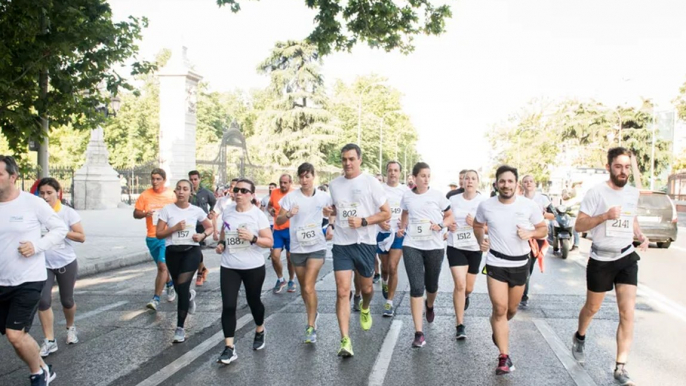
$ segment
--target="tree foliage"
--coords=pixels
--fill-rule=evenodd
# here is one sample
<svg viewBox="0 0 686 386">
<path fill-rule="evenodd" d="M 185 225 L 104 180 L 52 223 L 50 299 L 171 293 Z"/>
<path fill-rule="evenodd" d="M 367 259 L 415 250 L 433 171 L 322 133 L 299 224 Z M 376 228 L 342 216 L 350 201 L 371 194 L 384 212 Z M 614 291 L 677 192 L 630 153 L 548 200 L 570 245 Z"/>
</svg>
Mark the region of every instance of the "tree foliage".
<svg viewBox="0 0 686 386">
<path fill-rule="evenodd" d="M 141 30 L 147 26 L 147 19 L 131 17 L 126 21 L 113 23 L 110 6 L 103 0 L 14 0 L 0 2 L 0 126 L 12 149 L 21 154 L 29 139 L 42 138 L 41 116 L 47 116 L 52 127 L 68 126 L 76 129 L 91 128 L 102 120 L 102 116 L 94 113 L 94 107 L 103 102 L 103 97 L 99 92 L 99 87 L 104 84 L 108 91 L 116 94 L 120 88 L 132 89 L 131 85 L 113 69 L 119 64 L 136 57 L 138 49 L 136 43 L 141 37 Z M 149 71 L 153 67 L 147 62 L 134 62 L 132 66 L 133 75 Z M 42 74 L 48 85 L 47 94 L 41 92 L 42 88 L 39 79 Z"/>
<path fill-rule="evenodd" d="M 389 51 L 398 49 L 405 54 L 414 50 L 413 40 L 418 34 L 439 35 L 445 31 L 445 19 L 453 16 L 449 5 L 435 5 L 433 0 L 411 0 L 403 2 L 391 0 L 305 0 L 306 6 L 317 11 L 314 21 L 315 25 L 307 40 L 316 46 L 320 55 L 326 55 L 334 51 L 350 51 L 358 42 L 366 42 L 371 48 L 379 48 Z M 234 13 L 240 10 L 239 0 L 216 0 L 219 6 L 229 6 Z"/>
</svg>

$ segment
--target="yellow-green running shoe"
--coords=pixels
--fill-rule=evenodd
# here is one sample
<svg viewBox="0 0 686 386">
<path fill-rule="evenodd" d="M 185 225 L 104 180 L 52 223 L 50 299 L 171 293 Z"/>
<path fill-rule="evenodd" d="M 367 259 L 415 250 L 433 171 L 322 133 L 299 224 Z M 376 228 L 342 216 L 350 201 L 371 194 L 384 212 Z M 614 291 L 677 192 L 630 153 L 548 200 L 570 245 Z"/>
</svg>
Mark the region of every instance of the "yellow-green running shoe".
<svg viewBox="0 0 686 386">
<path fill-rule="evenodd" d="M 369 330 L 372 326 L 372 316 L 370 311 L 370 307 L 365 310 L 365 309 L 361 308 L 360 317 L 360 323 L 363 330 Z"/>
<path fill-rule="evenodd" d="M 344 337 L 341 341 L 341 346 L 338 352 L 338 356 L 340 357 L 344 357 L 345 358 L 354 356 L 352 345 L 351 341 L 349 337 Z"/>
</svg>

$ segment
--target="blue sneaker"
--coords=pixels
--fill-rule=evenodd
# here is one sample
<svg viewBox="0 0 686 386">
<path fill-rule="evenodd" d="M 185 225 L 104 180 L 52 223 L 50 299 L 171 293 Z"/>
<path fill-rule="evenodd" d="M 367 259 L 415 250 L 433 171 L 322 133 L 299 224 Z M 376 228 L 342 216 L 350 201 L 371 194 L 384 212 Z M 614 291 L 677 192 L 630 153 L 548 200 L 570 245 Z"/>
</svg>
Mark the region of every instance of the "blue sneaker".
<svg viewBox="0 0 686 386">
<path fill-rule="evenodd" d="M 279 293 L 286 287 L 286 283 L 284 279 L 277 279 L 276 283 L 273 289 L 273 293 Z"/>
<path fill-rule="evenodd" d="M 288 280 L 288 285 L 287 292 L 292 293 L 296 292 L 296 287 L 297 289 L 296 283 L 295 285 L 294 281 L 290 280 L 289 282 Z"/>
</svg>

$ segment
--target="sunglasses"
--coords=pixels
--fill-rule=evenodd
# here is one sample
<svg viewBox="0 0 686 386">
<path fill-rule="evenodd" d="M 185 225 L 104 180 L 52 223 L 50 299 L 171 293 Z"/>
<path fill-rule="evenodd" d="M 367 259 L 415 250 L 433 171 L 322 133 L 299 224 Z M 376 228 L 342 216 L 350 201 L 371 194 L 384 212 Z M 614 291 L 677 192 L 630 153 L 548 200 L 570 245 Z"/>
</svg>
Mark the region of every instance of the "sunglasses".
<svg viewBox="0 0 686 386">
<path fill-rule="evenodd" d="M 243 188 L 239 188 L 235 187 L 233 190 L 233 193 L 238 193 L 240 192 L 242 194 L 251 194 L 253 193 L 251 190 Z"/>
</svg>

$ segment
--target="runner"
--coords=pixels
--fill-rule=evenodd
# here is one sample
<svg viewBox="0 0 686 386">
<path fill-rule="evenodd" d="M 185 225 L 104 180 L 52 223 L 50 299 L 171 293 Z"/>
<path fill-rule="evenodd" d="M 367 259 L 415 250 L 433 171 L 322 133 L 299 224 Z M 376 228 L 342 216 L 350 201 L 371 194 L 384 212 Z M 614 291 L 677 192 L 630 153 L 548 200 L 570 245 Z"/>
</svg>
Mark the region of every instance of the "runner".
<svg viewBox="0 0 686 386">
<path fill-rule="evenodd" d="M 196 169 L 188 173 L 189 180 L 193 186 L 192 194 L 190 198 L 190 203 L 202 209 L 207 216 L 209 220 L 213 219 L 215 214 L 214 209 L 217 200 L 209 190 L 201 186 L 201 181 L 200 174 Z M 196 280 L 196 286 L 202 286 L 207 278 L 208 270 L 205 268 L 203 255 L 200 252 L 200 262 L 198 268 L 198 274 Z M 199 234 L 203 234 L 206 233 L 205 228 L 198 222 L 195 232 Z M 205 248 L 205 242 L 204 240 L 199 245 Z"/>
<path fill-rule="evenodd" d="M 475 235 L 482 251 L 488 251 L 486 264 L 488 292 L 493 307 L 490 320 L 493 331 L 492 339 L 500 351 L 496 372 L 498 376 L 515 370 L 509 355 L 509 330 L 508 321 L 515 316 L 528 276 L 528 263 L 531 250 L 528 240 L 532 238 L 546 238 L 547 230 L 540 207 L 530 200 L 515 194 L 518 183 L 517 169 L 504 165 L 496 170 L 496 178 L 499 195 L 484 201 L 478 207 L 473 227 Z M 489 239 L 484 239 L 484 226 L 488 226 Z"/>
<path fill-rule="evenodd" d="M 266 273 L 263 249 L 272 247 L 273 241 L 267 218 L 261 210 L 256 206 L 257 202 L 254 198 L 255 187 L 251 180 L 239 179 L 233 190 L 237 205 L 229 206 L 224 212 L 221 219 L 223 224 L 220 240 L 216 250 L 217 254 L 222 254 L 220 277 L 222 300 L 222 326 L 225 339 L 225 348 L 217 361 L 227 365 L 237 359 L 234 341 L 236 326 L 236 312 L 238 293 L 242 282 L 245 289 L 246 298 L 256 325 L 256 331 L 253 344 L 253 350 L 259 350 L 265 347 L 265 331 L 264 326 L 265 308 L 260 298 L 262 286 L 264 282 Z"/>
<path fill-rule="evenodd" d="M 268 194 L 263 197 L 260 203 L 260 207 L 267 217 L 269 221 L 270 227 L 271 228 L 273 232 L 274 217 L 269 213 L 268 204 L 270 199 L 271 193 L 275 188 L 276 190 L 277 184 L 275 183 L 270 183 L 268 186 Z"/>
<path fill-rule="evenodd" d="M 47 277 L 44 252 L 63 243 L 68 231 L 66 224 L 44 200 L 29 193 L 20 191 L 16 186 L 18 175 L 18 167 L 13 157 L 0 155 L 0 334 L 5 335 L 17 354 L 29 367 L 31 385 L 48 385 L 56 376 L 50 365 L 46 365 L 39 354 L 39 346 L 29 333 Z M 41 238 L 41 226 L 50 230 Z"/>
<path fill-rule="evenodd" d="M 44 335 L 44 340 L 40 351 L 41 357 L 46 357 L 51 353 L 57 352 L 58 348 L 54 334 L 54 317 L 51 305 L 53 286 L 56 280 L 58 285 L 60 298 L 66 323 L 67 335 L 66 344 L 75 344 L 79 342 L 74 324 L 76 308 L 74 300 L 74 288 L 78 270 L 77 258 L 73 246 L 74 242 L 84 243 L 85 236 L 80 217 L 75 210 L 61 203 L 58 198 L 61 191 L 60 183 L 53 178 L 42 178 L 38 185 L 39 194 L 54 210 L 69 229 L 62 247 L 45 251 L 45 260 L 47 271 L 47 279 L 43 288 L 39 305 L 39 317 Z"/>
<path fill-rule="evenodd" d="M 162 208 L 167 205 L 175 202 L 175 197 L 173 192 L 165 187 L 166 173 L 162 168 L 154 168 L 151 173 L 151 181 L 152 187 L 144 191 L 139 197 L 136 202 L 133 214 L 135 219 L 145 219 L 147 228 L 146 243 L 153 260 L 157 266 L 157 274 L 155 282 L 155 289 L 153 299 L 145 306 L 149 309 L 156 311 L 159 305 L 161 295 L 166 283 L 167 300 L 171 302 L 175 300 L 176 296 L 172 281 L 167 268 L 165 257 L 165 242 L 156 238 L 156 229 L 159 217 L 159 213 Z"/>
<path fill-rule="evenodd" d="M 578 329 L 573 338 L 572 352 L 577 361 L 583 363 L 585 359 L 585 335 L 593 317 L 600 308 L 607 292 L 612 290 L 614 285 L 619 313 L 619 323 L 616 336 L 617 342 L 616 366 L 614 370 L 614 378 L 623 385 L 634 385 L 625 367 L 633 338 L 634 322 L 634 312 L 636 300 L 638 267 L 637 263 L 640 259 L 632 243 L 635 238 L 641 242 L 640 249 L 645 252 L 649 243 L 648 239 L 641 231 L 636 215 L 639 196 L 639 190 L 627 184 L 631 170 L 631 151 L 621 147 L 609 149 L 607 156 L 607 169 L 610 173 L 610 180 L 591 188 L 583 199 L 575 227 L 577 232 L 588 232 L 593 240 L 586 271 L 587 287 L 587 300 L 579 314 Z"/>
<path fill-rule="evenodd" d="M 400 205 L 402 211 L 400 228 L 398 235 L 402 237 L 407 231 L 407 236 L 403 241 L 403 253 L 405 266 L 410 284 L 410 306 L 415 329 L 413 348 L 419 348 L 425 346 L 425 340 L 423 329 L 422 315 L 425 311 L 427 322 L 432 323 L 435 317 L 434 304 L 437 295 L 439 278 L 442 262 L 445 253 L 442 230 L 455 222 L 452 213 L 449 200 L 439 191 L 430 189 L 431 172 L 429 165 L 423 162 L 418 162 L 413 168 L 412 173 L 416 184 L 415 188 L 404 193 Z M 425 288 L 427 296 L 425 301 L 424 297 Z"/>
<path fill-rule="evenodd" d="M 469 296 L 473 291 L 482 258 L 482 253 L 474 235 L 473 223 L 479 204 L 488 198 L 476 192 L 480 181 L 477 171 L 467 170 L 464 177 L 465 189 L 464 193 L 454 195 L 450 197 L 451 208 L 453 212 L 455 223 L 448 227 L 450 231 L 448 239 L 447 255 L 454 284 L 453 298 L 456 320 L 456 339 L 461 340 L 467 338 L 464 322 L 464 313 L 468 308 L 470 303 Z"/>
<path fill-rule="evenodd" d="M 457 187 L 448 192 L 446 196 L 449 200 L 452 196 L 463 193 L 465 190 L 465 176 L 468 170 L 464 169 L 459 172 L 459 187 Z M 454 182 L 449 186 L 454 186 Z"/>
<path fill-rule="evenodd" d="M 380 231 L 377 235 L 377 252 L 382 264 L 382 295 L 386 300 L 383 313 L 383 317 L 393 317 L 395 313 L 393 301 L 398 282 L 398 276 L 397 271 L 399 262 L 402 256 L 403 237 L 398 236 L 399 224 L 402 211 L 400 204 L 403 196 L 409 189 L 404 185 L 400 184 L 400 174 L 402 170 L 401 164 L 397 161 L 389 161 L 386 166 L 386 173 L 387 183 L 382 185 L 387 197 L 391 213 L 391 218 L 387 221 L 383 222 L 379 224 Z"/>
<path fill-rule="evenodd" d="M 239 178 L 233 178 L 230 183 L 229 187 L 224 191 L 224 196 L 218 199 L 214 207 L 215 213 L 212 220 L 212 223 L 214 231 L 213 237 L 214 241 L 219 241 L 219 233 L 221 229 L 221 226 L 217 226 L 217 220 L 221 219 L 223 211 L 229 206 L 235 204 L 234 199 L 234 195 L 233 190 Z"/>
<path fill-rule="evenodd" d="M 156 230 L 156 237 L 165 242 L 165 259 L 177 293 L 179 297 L 177 308 L 177 326 L 172 343 L 181 343 L 185 341 L 186 337 L 184 325 L 187 314 L 194 314 L 196 309 L 195 290 L 190 289 L 192 278 L 202 260 L 202 251 L 199 243 L 205 240 L 213 231 L 211 222 L 205 212 L 198 207 L 190 204 L 189 200 L 193 193 L 193 184 L 187 180 L 179 180 L 175 186 L 176 202 L 165 206 L 160 212 Z M 204 232 L 195 233 L 199 224 Z"/>
<path fill-rule="evenodd" d="M 272 265 L 277 276 L 277 280 L 272 293 L 280 293 L 286 285 L 286 281 L 283 277 L 283 265 L 281 262 L 281 257 L 282 249 L 286 248 L 287 266 L 289 276 L 287 292 L 296 292 L 296 286 L 294 280 L 295 274 L 291 260 L 290 251 L 290 234 L 289 229 L 290 225 L 288 221 L 280 225 L 274 221 L 273 236 L 274 241 L 271 255 Z M 280 211 L 280 200 L 291 191 L 292 180 L 291 176 L 287 174 L 282 174 L 279 180 L 279 188 L 271 192 L 268 208 L 275 221 Z"/>
<path fill-rule="evenodd" d="M 341 345 L 337 355 L 343 357 L 353 357 L 352 343 L 349 336 L 350 296 L 352 272 L 356 273 L 362 294 L 360 318 L 360 323 L 363 330 L 370 330 L 372 323 L 370 305 L 373 295 L 372 277 L 374 273 L 376 227 L 372 226 L 389 220 L 391 215 L 384 191 L 379 182 L 372 176 L 361 171 L 362 156 L 360 147 L 355 144 L 347 144 L 340 150 L 344 174 L 330 182 L 330 191 L 333 205 L 325 207 L 323 211 L 324 216 L 337 216 L 333 240 L 333 262 L 337 291 L 336 311 L 341 335 Z"/>
<path fill-rule="evenodd" d="M 290 192 L 279 201 L 280 212 L 276 219 L 276 224 L 281 225 L 290 222 L 291 261 L 294 266 L 301 289 L 301 295 L 305 304 L 307 313 L 307 326 L 305 330 L 305 343 L 315 343 L 317 339 L 318 300 L 315 285 L 320 270 L 323 265 L 327 247 L 325 233 L 321 231 L 322 227 L 322 211 L 324 207 L 331 205 L 331 198 L 328 194 L 315 190 L 314 186 L 315 170 L 312 164 L 304 163 L 298 167 L 297 174 L 301 188 Z"/>
<path fill-rule="evenodd" d="M 536 185 L 533 176 L 527 173 L 521 180 L 523 196 L 534 201 L 540 208 L 546 221 L 546 225 L 548 228 L 548 221 L 553 220 L 555 217 L 553 213 L 550 200 L 544 195 L 536 191 Z M 526 283 L 525 288 L 519 308 L 524 309 L 528 308 L 528 294 L 530 286 L 530 279 L 536 265 L 537 258 L 538 257 L 532 254 L 529 264 L 529 277 Z M 546 243 L 546 238 L 544 238 L 535 240 L 538 245 L 539 250 L 543 248 Z"/>
</svg>

